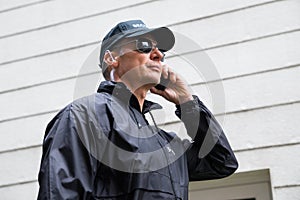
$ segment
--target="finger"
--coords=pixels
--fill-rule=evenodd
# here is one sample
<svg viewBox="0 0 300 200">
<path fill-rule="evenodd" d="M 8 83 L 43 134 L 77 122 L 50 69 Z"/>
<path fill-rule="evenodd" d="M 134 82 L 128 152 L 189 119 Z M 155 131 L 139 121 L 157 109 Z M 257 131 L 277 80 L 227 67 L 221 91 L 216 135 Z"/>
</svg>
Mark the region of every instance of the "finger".
<svg viewBox="0 0 300 200">
<path fill-rule="evenodd" d="M 162 92 L 164 91 L 159 90 L 154 87 L 153 86 L 150 90 L 151 93 L 162 95 Z"/>
<path fill-rule="evenodd" d="M 162 75 L 166 80 L 168 77 L 168 69 L 169 69 L 164 63 L 162 71 Z"/>
<path fill-rule="evenodd" d="M 176 83 L 176 80 L 177 76 L 175 72 L 171 69 L 169 67 L 169 73 L 168 71 L 170 81 L 173 83 Z"/>
</svg>

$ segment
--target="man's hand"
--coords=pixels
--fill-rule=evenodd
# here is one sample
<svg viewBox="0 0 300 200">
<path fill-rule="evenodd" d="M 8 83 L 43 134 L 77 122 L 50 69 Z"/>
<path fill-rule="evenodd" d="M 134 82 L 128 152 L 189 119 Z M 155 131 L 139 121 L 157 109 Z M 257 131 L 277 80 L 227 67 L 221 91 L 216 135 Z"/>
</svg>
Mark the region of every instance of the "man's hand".
<svg viewBox="0 0 300 200">
<path fill-rule="evenodd" d="M 164 91 L 156 89 L 155 87 L 152 87 L 150 91 L 155 94 L 162 96 L 167 100 L 177 105 L 184 103 L 188 101 L 193 100 L 193 98 L 189 90 L 188 91 L 188 86 L 186 82 L 185 83 L 182 77 L 181 77 L 177 74 L 170 68 L 164 64 L 162 72 L 162 76 L 167 79 L 168 78 L 171 80 Z"/>
</svg>

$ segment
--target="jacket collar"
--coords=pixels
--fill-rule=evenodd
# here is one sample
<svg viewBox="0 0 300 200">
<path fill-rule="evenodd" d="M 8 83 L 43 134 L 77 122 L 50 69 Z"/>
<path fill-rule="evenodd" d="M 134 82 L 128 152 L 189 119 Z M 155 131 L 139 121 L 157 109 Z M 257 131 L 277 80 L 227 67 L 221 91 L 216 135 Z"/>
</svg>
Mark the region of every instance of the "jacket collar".
<svg viewBox="0 0 300 200">
<path fill-rule="evenodd" d="M 100 83 L 100 84 L 97 91 L 99 93 L 104 92 L 108 93 L 121 100 L 122 102 L 127 103 L 129 102 L 129 105 L 134 108 L 140 111 L 140 106 L 138 101 L 134 94 L 131 93 L 131 92 L 124 83 L 120 82 L 106 81 L 104 81 Z M 160 109 L 163 107 L 157 103 L 151 101 L 145 100 L 143 106 L 142 113 L 144 113 L 144 114 L 152 110 L 159 109 Z"/>
</svg>

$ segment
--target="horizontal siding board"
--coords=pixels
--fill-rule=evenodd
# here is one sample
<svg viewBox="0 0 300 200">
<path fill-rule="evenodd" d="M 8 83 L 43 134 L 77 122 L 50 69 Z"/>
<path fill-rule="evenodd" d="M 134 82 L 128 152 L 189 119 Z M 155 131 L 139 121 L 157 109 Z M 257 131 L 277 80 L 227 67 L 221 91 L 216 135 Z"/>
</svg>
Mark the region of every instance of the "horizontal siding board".
<svg viewBox="0 0 300 200">
<path fill-rule="evenodd" d="M 99 16 L 82 21 L 77 21 L 48 29 L 45 29 L 0 40 L 0 44 L 5 50 L 1 50 L 0 55 L 1 64 L 3 63 L 17 59 L 24 58 L 45 53 L 85 44 L 92 42 L 100 41 L 106 32 L 111 29 L 112 25 L 124 20 L 129 19 L 136 18 L 136 16 L 143 16 L 144 21 L 148 24 L 149 27 L 170 24 L 183 20 L 183 16 L 187 20 L 197 17 L 202 13 L 202 15 L 212 12 L 211 8 L 216 12 L 222 12 L 233 7 L 247 6 L 251 3 L 254 4 L 259 1 L 240 1 L 235 0 L 235 4 L 225 3 L 221 3 L 220 7 L 212 6 L 215 1 L 205 1 L 203 8 L 201 4 L 196 6 L 185 6 L 188 5 L 193 5 L 188 2 L 179 1 L 175 6 L 173 1 L 160 1 L 151 3 L 151 10 L 159 10 L 164 7 L 167 8 L 171 7 L 173 8 L 166 13 L 162 13 L 155 18 L 151 12 L 143 12 L 149 9 L 149 4 L 129 9 L 122 10 L 115 13 L 108 13 L 102 16 Z M 31 45 L 24 45 L 24 40 L 25 42 Z M 208 11 L 204 11 L 207 7 Z M 167 17 L 162 16 L 167 14 Z"/>
<path fill-rule="evenodd" d="M 223 82 L 225 91 L 226 107 L 226 111 L 237 111 L 251 108 L 267 106 L 275 104 L 286 103 L 300 100 L 300 94 L 298 91 L 300 90 L 298 82 L 299 79 L 300 67 L 295 68 L 283 70 L 251 76 L 235 79 L 228 81 Z"/>
<path fill-rule="evenodd" d="M 41 2 L 45 2 L 46 1 L 36 0 L 1 0 L 0 3 L 0 14 L 3 11 L 8 11 L 6 10 L 14 9 L 20 7 L 25 6 L 29 4 L 37 3 Z"/>
<path fill-rule="evenodd" d="M 293 104 L 262 109 L 253 110 L 251 111 L 232 114 L 228 114 L 225 116 L 221 115 L 216 117 L 219 122 L 223 120 L 222 126 L 234 150 L 248 149 L 257 148 L 268 146 L 274 146 L 283 144 L 287 144 L 300 143 L 300 138 L 299 131 L 300 127 L 299 123 L 300 109 L 300 103 Z M 162 124 L 158 126 L 162 127 L 167 130 L 172 130 L 176 132 L 182 127 L 182 123 L 178 121 L 174 121 L 173 123 L 169 124 Z"/>
<path fill-rule="evenodd" d="M 211 47 L 233 42 L 249 40 L 267 35 L 296 29 L 300 29 L 300 5 L 298 0 L 287 0 L 285 1 L 280 1 L 270 4 L 230 13 L 225 15 L 215 16 L 211 18 L 203 19 L 172 26 L 172 30 L 179 32 L 197 42 L 201 47 Z"/>
<path fill-rule="evenodd" d="M 75 80 L 68 80 L 63 82 L 58 82 L 53 84 L 31 88 L 17 92 L 2 94 L 0 102 L 3 103 L 1 109 L 7 108 L 2 112 L 0 119 L 4 120 L 5 119 L 13 118 L 23 116 L 30 115 L 41 112 L 45 112 L 59 108 L 68 103 L 72 101 L 73 92 L 73 88 Z"/>
<path fill-rule="evenodd" d="M 210 56 L 213 62 L 217 68 L 220 75 L 225 78 L 230 77 L 238 76 L 243 74 L 256 73 L 263 71 L 275 69 L 279 69 L 283 67 L 299 64 L 300 53 L 300 49 L 299 45 L 295 45 L 300 41 L 300 31 L 281 35 L 245 43 L 243 43 L 207 51 L 208 56 Z"/>
<path fill-rule="evenodd" d="M 21 35 L 0 40 L 1 47 L 1 63 L 5 63 L 7 61 L 15 60 L 29 57 L 33 56 L 46 54 L 52 52 L 60 51 L 64 49 L 70 48 L 99 40 L 100 42 L 97 27 L 95 31 L 95 27 L 94 24 L 86 23 L 81 23 L 77 22 L 77 24 L 69 24 L 50 29 L 46 29 Z M 92 32 L 87 32 L 93 27 L 94 31 Z M 28 45 L 23 45 L 25 40 Z M 14 51 L 11 47 L 15 45 Z M 85 29 L 87 31 L 81 31 Z M 75 30 L 76 34 L 73 34 Z M 70 27 L 72 25 L 75 27 Z"/>
<path fill-rule="evenodd" d="M 296 186 L 292 187 L 282 188 L 276 189 L 278 188 L 274 189 L 275 196 L 274 194 L 274 200 L 286 200 L 290 199 L 291 200 L 295 200 L 299 198 L 300 194 L 300 186 Z"/>
<path fill-rule="evenodd" d="M 6 29 L 1 29 L 0 36 L 3 36 L 11 34 L 41 27 L 53 24 L 61 23 L 65 21 L 73 20 L 85 16 L 92 16 L 96 14 L 103 13 L 104 18 L 108 23 L 108 21 L 112 22 L 112 16 L 119 18 L 118 15 L 124 19 L 124 17 L 131 18 L 137 16 L 142 16 L 149 19 L 150 16 L 154 17 L 151 12 L 144 12 L 144 7 L 151 7 L 151 10 L 160 10 L 168 8 L 172 5 L 172 10 L 176 13 L 180 12 L 182 14 L 172 16 L 173 21 L 169 21 L 172 11 L 168 9 L 168 12 L 161 12 L 159 16 L 160 21 L 153 20 L 164 24 L 169 20 L 168 24 L 201 16 L 203 16 L 218 12 L 223 12 L 230 9 L 234 9 L 247 6 L 270 1 L 271 0 L 244 0 L 246 1 L 231 0 L 224 3 L 219 0 L 203 1 L 188 0 L 184 5 L 183 2 L 177 1 L 177 4 L 174 4 L 174 1 L 169 0 L 154 2 L 156 1 L 138 0 L 139 1 L 130 0 L 122 1 L 122 5 L 116 0 L 110 1 L 109 3 L 103 4 L 96 0 L 78 1 L 64 0 L 66 1 L 51 1 L 46 4 L 42 4 L 6 13 L 0 14 L 0 24 L 8 18 L 11 19 L 11 23 L 6 25 Z M 136 12 L 130 14 L 126 8 L 125 11 L 119 10 L 114 11 L 114 9 L 130 6 L 129 10 L 133 10 Z M 143 4 L 143 2 L 147 2 L 145 5 L 134 7 L 135 4 Z M 105 13 L 112 10 L 112 13 Z M 32 13 L 29 15 L 26 13 Z M 189 9 L 190 13 L 187 12 Z"/>
<path fill-rule="evenodd" d="M 37 148 L 33 148 L 24 150 L 15 151 L 13 152 L 0 154 L 0 159 L 1 163 L 0 168 L 0 174 L 1 178 L 0 181 L 0 186 L 5 185 L 7 185 L 15 183 L 36 180 L 38 175 L 40 160 L 41 158 L 42 148 L 38 147 Z"/>
<path fill-rule="evenodd" d="M 235 45 L 226 46 L 214 49 L 210 49 L 203 52 L 197 52 L 188 54 L 184 54 L 181 58 L 167 58 L 166 62 L 186 78 L 188 83 L 193 84 L 205 81 L 217 80 L 221 78 L 224 79 L 238 77 L 238 76 L 250 74 L 279 69 L 300 64 L 300 49 L 299 45 L 295 45 L 300 41 L 300 31 L 290 33 L 244 43 L 240 43 Z M 211 67 L 218 71 L 212 75 L 208 76 L 203 73 Z M 193 66 L 184 61 L 183 58 L 193 63 Z M 195 73 L 195 69 L 199 69 L 199 73 Z M 211 60 L 209 63 L 207 58 Z"/>
<path fill-rule="evenodd" d="M 38 183 L 36 182 L 32 182 L 34 183 L 18 184 L 6 187 L 0 187 L 1 198 L 6 200 L 25 199 L 30 200 L 37 199 L 38 189 Z"/>
<path fill-rule="evenodd" d="M 63 108 L 65 105 L 82 96 L 88 95 L 96 91 L 99 79 L 99 75 L 95 73 L 95 75 L 83 77 L 78 78 L 54 83 L 31 88 L 17 92 L 2 94 L 0 101 L 0 104 L 3 103 L 0 107 L 6 110 L 1 111 L 0 118 L 1 120 L 23 116 L 32 115 L 38 113 L 47 112 Z"/>
<path fill-rule="evenodd" d="M 100 75 L 100 69 L 97 64 L 98 64 L 98 57 L 94 55 L 93 64 L 89 63 L 88 65 L 84 65 L 87 58 L 88 60 L 90 54 L 95 51 L 98 55 L 99 50 L 94 50 L 97 48 L 94 46 L 86 46 L 88 47 L 83 47 L 50 55 L 28 60 L 21 62 L 12 63 L 12 64 L 0 67 L 1 80 L 0 81 L 0 91 L 5 92 L 12 90 L 17 90 L 20 88 L 22 88 L 54 81 L 85 74 L 99 71 Z"/>
<path fill-rule="evenodd" d="M 0 123 L 0 152 L 21 148 L 25 148 L 27 147 L 39 145 L 42 143 L 45 130 L 48 123 L 54 117 L 56 113 L 49 113 L 51 114 L 42 115 L 10 121 L 4 123 Z"/>
<path fill-rule="evenodd" d="M 281 144 L 300 143 L 300 133 L 299 135 L 300 126 L 299 122 L 300 118 L 300 103 L 287 105 L 256 110 L 234 114 L 230 114 L 225 117 L 225 122 L 224 124 L 225 132 L 229 134 L 229 137 L 233 147 L 235 150 L 249 148 L 256 148 L 264 146 L 281 145 Z"/>
<path fill-rule="evenodd" d="M 62 1 L 50 1 L 46 3 L 42 4 L 36 4 L 36 5 L 17 10 L 14 10 L 10 12 L 0 13 L 0 24 L 6 24 L 5 29 L 1 29 L 0 33 L 0 37 L 28 30 L 29 29 L 35 29 L 53 24 L 58 24 L 64 21 L 74 20 L 75 19 L 106 12 L 124 7 L 142 3 L 148 0 L 124 0 L 121 5 L 118 0 L 112 0 L 108 3 L 105 4 L 96 0 L 88 0 L 84 1 L 74 0 L 66 0 Z M 9 18 L 11 21 L 11 23 L 5 23 L 5 20 Z M 30 15 L 27 14 L 30 13 Z"/>
<path fill-rule="evenodd" d="M 291 146 L 286 146 L 274 148 L 259 149 L 257 150 L 241 152 L 236 153 L 239 164 L 239 171 L 250 171 L 260 169 L 264 169 L 269 168 L 270 170 L 272 185 L 275 188 L 279 186 L 299 184 L 300 182 L 300 172 L 298 168 L 293 166 L 300 166 L 300 159 L 296 159 L 299 157 L 299 152 L 298 150 L 300 145 L 293 145 Z"/>
</svg>

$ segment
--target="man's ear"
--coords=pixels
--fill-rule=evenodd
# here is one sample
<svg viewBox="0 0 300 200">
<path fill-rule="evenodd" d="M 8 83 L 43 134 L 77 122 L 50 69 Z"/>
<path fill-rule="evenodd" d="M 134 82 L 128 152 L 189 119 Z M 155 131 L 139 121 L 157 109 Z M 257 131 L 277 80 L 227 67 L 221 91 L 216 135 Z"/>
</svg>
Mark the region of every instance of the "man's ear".
<svg viewBox="0 0 300 200">
<path fill-rule="evenodd" d="M 109 66 L 111 66 L 115 68 L 119 65 L 117 64 L 119 64 L 117 60 L 114 56 L 114 54 L 113 56 L 114 52 L 109 52 L 111 51 L 107 50 L 104 55 L 104 59 L 102 60 Z"/>
</svg>

